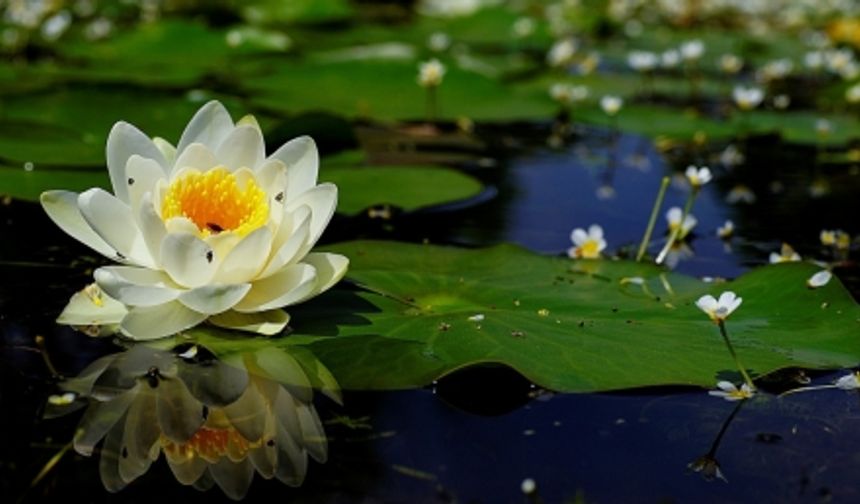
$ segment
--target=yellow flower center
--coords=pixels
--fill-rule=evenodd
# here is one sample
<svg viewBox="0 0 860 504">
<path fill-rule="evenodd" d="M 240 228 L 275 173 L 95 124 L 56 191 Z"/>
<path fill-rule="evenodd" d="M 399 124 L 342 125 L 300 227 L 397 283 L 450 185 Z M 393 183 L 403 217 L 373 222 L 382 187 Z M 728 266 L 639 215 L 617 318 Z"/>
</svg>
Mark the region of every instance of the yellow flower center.
<svg viewBox="0 0 860 504">
<path fill-rule="evenodd" d="M 587 240 L 580 246 L 579 253 L 580 257 L 587 258 L 595 258 L 599 257 L 599 243 L 594 240 Z"/>
<path fill-rule="evenodd" d="M 171 218 L 184 216 L 194 222 L 204 237 L 224 231 L 231 231 L 243 236 L 264 225 L 268 220 L 269 208 L 265 192 L 251 178 L 240 187 L 235 175 L 223 167 L 218 167 L 203 173 L 192 171 L 181 176 L 170 183 L 162 204 L 162 218 L 166 221 Z"/>
</svg>

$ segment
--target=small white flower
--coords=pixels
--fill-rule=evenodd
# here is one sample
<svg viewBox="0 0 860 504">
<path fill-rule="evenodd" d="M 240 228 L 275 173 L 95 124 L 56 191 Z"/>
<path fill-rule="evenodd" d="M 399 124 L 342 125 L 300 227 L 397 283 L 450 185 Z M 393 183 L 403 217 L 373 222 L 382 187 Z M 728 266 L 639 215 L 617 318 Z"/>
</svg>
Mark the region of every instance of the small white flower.
<svg viewBox="0 0 860 504">
<path fill-rule="evenodd" d="M 819 70 L 823 66 L 824 62 L 824 53 L 821 51 L 810 51 L 805 54 L 804 59 L 804 65 L 811 70 Z"/>
<path fill-rule="evenodd" d="M 794 66 L 790 59 L 779 59 L 768 62 L 763 66 L 758 75 L 760 79 L 766 82 L 786 78 L 792 71 Z"/>
<path fill-rule="evenodd" d="M 681 207 L 672 207 L 667 212 L 665 216 L 668 224 L 669 230 L 674 232 L 676 229 L 681 228 L 677 237 L 680 240 L 687 236 L 692 229 L 697 225 L 697 218 L 691 214 L 684 216 Z"/>
<path fill-rule="evenodd" d="M 448 49 L 451 44 L 451 40 L 449 35 L 443 32 L 435 32 L 430 35 L 428 39 L 427 44 L 430 49 L 435 52 L 442 52 Z"/>
<path fill-rule="evenodd" d="M 860 389 L 860 372 L 855 372 L 841 377 L 834 383 L 837 388 L 844 390 L 855 390 Z"/>
<path fill-rule="evenodd" d="M 527 478 L 522 481 L 521 486 L 521 490 L 524 494 L 529 495 L 535 492 L 536 488 L 536 484 L 534 480 L 530 478 Z"/>
<path fill-rule="evenodd" d="M 729 291 L 725 291 L 720 296 L 718 300 L 711 295 L 705 295 L 699 298 L 696 302 L 696 306 L 706 313 L 713 321 L 718 322 L 723 321 L 742 304 L 742 298 L 736 296 L 735 292 Z"/>
<path fill-rule="evenodd" d="M 787 243 L 783 243 L 780 252 L 772 252 L 769 257 L 769 262 L 773 264 L 777 263 L 788 262 L 797 262 L 801 260 L 801 258 L 797 252 Z"/>
<path fill-rule="evenodd" d="M 607 95 L 602 97 L 600 101 L 600 105 L 602 109 L 607 115 L 611 116 L 615 116 L 619 112 L 623 105 L 623 99 L 617 96 Z"/>
<path fill-rule="evenodd" d="M 829 120 L 822 118 L 816 119 L 815 126 L 816 132 L 818 135 L 825 136 L 829 135 L 832 131 L 832 124 Z"/>
<path fill-rule="evenodd" d="M 698 168 L 690 164 L 686 170 L 685 174 L 690 184 L 694 187 L 701 187 L 708 183 L 712 178 L 712 173 L 708 167 L 704 167 Z"/>
<path fill-rule="evenodd" d="M 547 54 L 547 63 L 553 67 L 560 67 L 569 65 L 573 60 L 578 48 L 575 40 L 567 38 L 556 42 L 551 48 Z"/>
<path fill-rule="evenodd" d="M 581 228 L 577 228 L 573 230 L 570 236 L 574 246 L 568 250 L 568 256 L 575 258 L 581 258 L 590 259 L 599 258 L 602 251 L 606 248 L 607 244 L 603 237 L 603 230 L 601 226 L 594 224 L 589 227 L 588 232 Z"/>
<path fill-rule="evenodd" d="M 822 230 L 820 234 L 820 240 L 823 245 L 834 247 L 841 250 L 846 250 L 850 248 L 851 238 L 849 234 L 841 230 Z"/>
<path fill-rule="evenodd" d="M 726 196 L 725 201 L 730 204 L 735 204 L 742 203 L 751 204 L 755 202 L 757 198 L 754 192 L 747 186 L 742 184 L 738 184 L 732 188 Z"/>
<path fill-rule="evenodd" d="M 662 53 L 661 58 L 661 66 L 665 68 L 673 68 L 677 67 L 680 62 L 681 56 L 680 52 L 675 49 L 671 49 Z"/>
<path fill-rule="evenodd" d="M 735 228 L 734 223 L 730 220 L 726 220 L 724 224 L 717 229 L 717 234 L 719 238 L 723 239 L 727 239 L 731 237 L 734 233 Z"/>
<path fill-rule="evenodd" d="M 743 164 L 745 157 L 738 147 L 733 144 L 730 144 L 721 152 L 719 158 L 722 165 L 728 168 L 731 168 Z"/>
<path fill-rule="evenodd" d="M 750 399 L 755 394 L 755 390 L 745 383 L 741 385 L 740 389 L 730 382 L 726 381 L 718 381 L 717 386 L 718 390 L 713 390 L 709 391 L 709 395 L 722 398 L 728 401 L 736 401 Z"/>
<path fill-rule="evenodd" d="M 790 106 L 791 100 L 788 94 L 780 94 L 773 97 L 772 101 L 773 105 L 776 109 L 783 110 L 787 109 Z"/>
<path fill-rule="evenodd" d="M 828 270 L 824 269 L 812 275 L 807 281 L 807 286 L 812 289 L 821 287 L 826 285 L 830 281 L 832 277 L 832 273 Z"/>
<path fill-rule="evenodd" d="M 72 20 L 72 16 L 70 12 L 65 10 L 61 10 L 46 20 L 41 27 L 41 33 L 43 38 L 48 41 L 54 41 L 60 38 L 67 30 L 71 24 Z"/>
<path fill-rule="evenodd" d="M 434 58 L 419 65 L 419 69 L 418 84 L 425 88 L 436 87 L 440 85 L 446 72 L 446 68 L 439 60 Z"/>
<path fill-rule="evenodd" d="M 750 87 L 736 86 L 733 90 L 732 96 L 736 104 L 742 110 L 752 110 L 760 105 L 764 98 L 764 93 L 762 89 L 754 87 Z"/>
<path fill-rule="evenodd" d="M 851 104 L 856 104 L 860 103 L 860 82 L 846 89 L 845 96 L 846 101 Z"/>
<path fill-rule="evenodd" d="M 725 73 L 730 74 L 735 74 L 739 72 L 743 66 L 743 60 L 739 57 L 733 54 L 723 54 L 720 58 L 719 62 L 719 66 L 721 70 Z"/>
<path fill-rule="evenodd" d="M 700 59 L 704 52 L 705 48 L 704 43 L 700 40 L 697 39 L 685 42 L 681 45 L 680 50 L 682 56 L 685 61 L 696 61 Z"/>
<path fill-rule="evenodd" d="M 646 51 L 640 51 L 631 51 L 628 55 L 627 61 L 629 66 L 634 70 L 638 72 L 649 72 L 654 70 L 657 66 L 659 62 L 658 56 L 654 53 Z"/>
<path fill-rule="evenodd" d="M 533 34 L 535 30 L 536 24 L 535 20 L 533 18 L 524 16 L 517 19 L 512 26 L 512 30 L 515 36 L 519 38 L 525 38 Z"/>
<path fill-rule="evenodd" d="M 476 314 L 468 317 L 468 321 L 475 322 L 480 322 L 484 320 L 486 315 L 482 314 Z"/>
<path fill-rule="evenodd" d="M 552 99 L 563 105 L 571 105 L 571 104 L 584 101 L 588 97 L 589 91 L 587 86 L 581 85 L 574 85 L 562 83 L 555 83 L 550 88 L 549 93 Z"/>
</svg>

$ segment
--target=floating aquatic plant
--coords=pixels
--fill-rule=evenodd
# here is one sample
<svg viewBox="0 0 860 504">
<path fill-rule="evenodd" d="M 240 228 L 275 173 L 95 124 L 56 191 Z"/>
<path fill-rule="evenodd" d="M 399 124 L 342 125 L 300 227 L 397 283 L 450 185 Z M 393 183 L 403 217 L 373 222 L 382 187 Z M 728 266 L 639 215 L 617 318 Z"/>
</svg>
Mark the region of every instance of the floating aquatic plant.
<svg viewBox="0 0 860 504">
<path fill-rule="evenodd" d="M 250 115 L 235 124 L 222 104 L 212 101 L 203 106 L 189 122 L 176 147 L 161 138 L 152 139 L 127 122 L 119 122 L 112 128 L 107 144 L 107 162 L 113 193 L 96 188 L 77 194 L 66 191 L 47 191 L 40 202 L 52 220 L 73 237 L 121 265 L 98 268 L 93 275 L 101 290 L 128 308 L 118 327 L 125 336 L 139 340 L 164 337 L 189 328 L 206 320 L 217 325 L 272 334 L 284 328 L 290 318 L 281 308 L 305 301 L 330 288 L 345 274 L 349 260 L 337 254 L 310 252 L 334 213 L 338 189 L 332 184 L 317 185 L 318 155 L 314 142 L 307 136 L 290 141 L 266 158 L 262 131 Z"/>
</svg>

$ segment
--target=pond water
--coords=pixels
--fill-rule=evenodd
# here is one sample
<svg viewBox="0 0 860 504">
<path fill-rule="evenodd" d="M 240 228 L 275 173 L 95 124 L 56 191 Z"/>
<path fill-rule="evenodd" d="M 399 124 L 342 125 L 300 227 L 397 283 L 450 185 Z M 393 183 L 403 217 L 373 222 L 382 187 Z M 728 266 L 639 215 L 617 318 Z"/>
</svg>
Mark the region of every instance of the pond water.
<svg viewBox="0 0 860 504">
<path fill-rule="evenodd" d="M 342 406 L 317 393 L 312 401 L 328 439 L 327 462 L 308 461 L 307 477 L 296 489 L 256 475 L 247 495 L 252 501 L 335 502 L 852 502 L 860 498 L 856 472 L 860 459 L 860 438 L 853 427 L 860 413 L 857 393 L 829 390 L 778 397 L 766 392 L 754 401 L 731 403 L 709 396 L 700 388 L 661 388 L 599 394 L 558 394 L 538 388 L 509 369 L 485 367 L 458 371 L 421 390 L 385 392 L 344 391 Z M 692 210 L 700 221 L 689 244 L 694 254 L 678 261 L 677 270 L 691 275 L 733 278 L 761 263 L 786 240 L 805 257 L 822 254 L 817 234 L 823 228 L 841 228 L 856 234 L 855 192 L 836 184 L 827 198 L 809 198 L 809 164 L 815 152 L 764 138 L 739 145 L 748 159 L 732 169 L 719 164 L 713 152 L 659 154 L 645 138 L 627 134 L 615 139 L 604 129 L 583 129 L 556 147 L 546 146 L 551 127 L 543 124 L 511 129 L 502 135 L 527 139 L 493 157 L 493 163 L 470 163 L 462 167 L 492 187 L 471 203 L 396 215 L 392 220 L 338 217 L 324 239 L 332 242 L 369 236 L 476 246 L 510 241 L 542 254 L 562 255 L 570 245 L 570 229 L 598 223 L 604 227 L 611 252 L 635 253 L 662 177 L 679 172 L 689 162 L 710 163 L 720 183 L 706 186 Z M 14 201 L 0 207 L 2 288 L 0 306 L 3 345 L 0 357 L 0 490 L 6 502 L 66 501 L 74 494 L 92 502 L 219 501 L 226 497 L 216 488 L 202 494 L 178 483 L 162 457 L 117 495 L 106 493 L 99 478 L 100 449 L 88 458 L 69 450 L 33 485 L 41 469 L 71 441 L 82 411 L 44 420 L 47 397 L 58 394 L 57 378 L 75 376 L 96 359 L 122 350 L 110 341 L 93 339 L 52 322 L 72 293 L 86 283 L 91 270 L 101 262 L 53 227 L 38 205 Z M 228 396 L 222 383 L 205 381 L 212 363 L 181 348 L 165 357 L 146 357 L 135 369 L 152 369 L 145 359 L 186 370 L 182 379 Z M 725 198 L 740 180 L 757 195 L 754 204 L 728 204 Z M 776 393 L 798 384 L 798 374 L 788 372 L 761 387 Z M 848 265 L 835 273 L 859 297 L 857 267 Z M 737 224 L 736 238 L 727 243 L 716 237 L 716 228 L 729 218 Z M 689 189 L 674 183 L 667 192 L 666 205 L 683 205 Z M 705 478 L 701 465 L 706 455 L 717 461 L 724 478 Z M 653 254 L 662 246 L 665 222 L 661 214 L 650 250 Z M 815 384 L 829 383 L 846 372 L 811 373 Z M 538 491 L 526 498 L 520 488 L 525 479 L 533 479 Z M 150 384 L 170 383 L 165 377 L 146 371 Z M 104 380 L 121 383 L 122 379 L 112 375 Z"/>
</svg>

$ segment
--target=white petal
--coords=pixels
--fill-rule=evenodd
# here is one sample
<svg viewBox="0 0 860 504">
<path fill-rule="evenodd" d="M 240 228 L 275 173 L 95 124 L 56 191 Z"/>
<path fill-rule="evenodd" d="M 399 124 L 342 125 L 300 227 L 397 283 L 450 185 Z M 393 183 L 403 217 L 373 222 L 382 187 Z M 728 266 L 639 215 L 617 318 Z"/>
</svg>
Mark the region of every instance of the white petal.
<svg viewBox="0 0 860 504">
<path fill-rule="evenodd" d="M 313 290 L 300 301 L 304 301 L 321 293 L 329 289 L 342 279 L 348 270 L 349 260 L 347 257 L 338 254 L 328 253 L 311 253 L 306 256 L 302 262 L 312 265 L 316 271 L 317 275 L 316 282 Z"/>
<path fill-rule="evenodd" d="M 277 159 L 268 158 L 257 169 L 255 173 L 257 183 L 270 195 L 274 196 L 281 192 L 285 192 L 287 188 L 287 167 L 283 162 Z M 284 194 L 283 201 L 285 201 L 286 194 Z"/>
<path fill-rule="evenodd" d="M 263 138 L 259 130 L 251 126 L 238 126 L 226 136 L 216 151 L 216 157 L 221 165 L 225 166 L 232 171 L 242 168 L 254 169 L 265 159 L 265 150 Z"/>
<path fill-rule="evenodd" d="M 83 291 L 79 291 L 74 294 L 55 322 L 59 324 L 77 326 L 105 326 L 118 325 L 127 313 L 127 309 L 122 303 L 108 296 L 102 296 L 100 304 L 93 302 L 92 298 Z"/>
<path fill-rule="evenodd" d="M 268 277 L 276 273 L 284 267 L 297 261 L 303 257 L 298 254 L 300 250 L 303 250 L 308 241 L 310 226 L 310 211 L 304 212 L 297 212 L 292 215 L 301 218 L 297 226 L 292 232 L 287 240 L 271 256 L 269 262 L 264 269 L 258 276 L 259 279 Z M 282 229 L 289 225 L 286 220 L 282 222 Z M 306 209 L 308 207 L 302 207 L 300 210 Z"/>
<path fill-rule="evenodd" d="M 832 277 L 832 273 L 827 270 L 821 270 L 810 277 L 807 281 L 807 285 L 811 288 L 816 288 L 821 287 L 825 285 L 830 281 Z"/>
<path fill-rule="evenodd" d="M 589 226 L 588 235 L 593 241 L 601 241 L 604 235 L 602 227 L 596 224 Z"/>
<path fill-rule="evenodd" d="M 138 221 L 143 238 L 149 252 L 156 266 L 161 264 L 161 244 L 167 233 L 166 225 L 162 220 L 157 211 L 152 200 L 152 193 L 147 193 L 142 196 L 138 213 Z"/>
<path fill-rule="evenodd" d="M 126 169 L 129 158 L 136 154 L 142 157 L 155 160 L 167 174 L 167 164 L 163 154 L 148 136 L 132 125 L 124 122 L 117 122 L 111 130 L 107 142 L 106 151 L 107 165 L 114 193 L 122 202 L 129 202 L 127 187 L 127 177 Z"/>
<path fill-rule="evenodd" d="M 288 173 L 287 201 L 291 201 L 306 191 L 316 186 L 319 166 L 319 157 L 316 145 L 313 139 L 307 136 L 302 136 L 287 142 L 271 155 L 269 159 L 278 159 L 286 165 Z"/>
<path fill-rule="evenodd" d="M 186 234 L 197 235 L 199 229 L 196 224 L 187 217 L 182 216 L 180 217 L 175 217 L 168 219 L 165 223 L 166 232 L 173 234 Z"/>
<path fill-rule="evenodd" d="M 161 263 L 164 269 L 174 281 L 185 287 L 192 288 L 207 284 L 217 271 L 219 261 L 211 247 L 207 243 L 193 235 L 182 233 L 169 233 L 162 242 L 161 253 Z"/>
<path fill-rule="evenodd" d="M 217 326 L 226 328 L 252 332 L 264 335 L 274 335 L 280 333 L 286 326 L 290 319 L 289 315 L 285 311 L 278 309 L 251 313 L 241 313 L 231 310 L 215 315 L 209 317 L 207 321 Z"/>
<path fill-rule="evenodd" d="M 287 212 L 295 211 L 300 205 L 307 205 L 311 210 L 311 220 L 309 238 L 303 250 L 309 250 L 317 241 L 330 221 L 334 213 L 337 202 L 337 188 L 334 184 L 328 183 L 323 183 L 303 193 L 294 201 L 288 201 Z"/>
<path fill-rule="evenodd" d="M 102 239 L 92 228 L 82 216 L 77 203 L 79 194 L 67 191 L 48 191 L 41 194 L 40 201 L 43 208 L 52 221 L 65 232 L 79 241 L 105 256 L 112 259 L 116 258 L 116 250 Z"/>
<path fill-rule="evenodd" d="M 186 306 L 194 311 L 210 315 L 218 314 L 230 309 L 244 297 L 251 288 L 250 282 L 241 284 L 221 285 L 207 285 L 188 291 L 183 292 L 179 297 L 179 301 Z"/>
<path fill-rule="evenodd" d="M 176 156 L 176 147 L 166 140 L 160 137 L 153 137 L 152 140 L 157 149 L 161 152 L 166 162 L 168 167 L 171 166 Z"/>
<path fill-rule="evenodd" d="M 177 158 L 174 165 L 174 174 L 179 175 L 180 170 L 189 169 L 195 169 L 201 172 L 204 172 L 218 165 L 219 163 L 215 155 L 210 148 L 203 144 L 195 142 L 183 149 Z"/>
<path fill-rule="evenodd" d="M 96 233 L 118 253 L 120 259 L 126 259 L 136 264 L 149 267 L 155 267 L 153 259 L 149 252 L 129 206 L 112 195 L 99 188 L 93 188 L 79 195 L 78 204 L 82 215 Z"/>
<path fill-rule="evenodd" d="M 316 272 L 313 266 L 300 263 L 284 268 L 273 276 L 253 282 L 251 291 L 233 308 L 240 312 L 258 312 L 286 306 L 296 303 L 314 290 L 316 283 Z"/>
<path fill-rule="evenodd" d="M 718 305 L 721 307 L 730 308 L 735 301 L 736 295 L 733 291 L 724 291 L 720 296 L 718 300 Z"/>
<path fill-rule="evenodd" d="M 213 280 L 218 283 L 228 284 L 252 281 L 262 269 L 270 253 L 272 241 L 272 234 L 268 227 L 262 226 L 240 240 L 223 260 Z"/>
<path fill-rule="evenodd" d="M 711 313 L 717 309 L 718 303 L 714 297 L 710 295 L 705 295 L 696 300 L 696 306 L 707 313 Z"/>
<path fill-rule="evenodd" d="M 228 112 L 220 102 L 210 101 L 197 111 L 186 127 L 177 146 L 177 151 L 182 152 L 193 143 L 201 143 L 214 150 L 233 129 L 233 122 Z"/>
<path fill-rule="evenodd" d="M 717 383 L 717 387 L 723 391 L 728 392 L 734 392 L 738 390 L 736 386 L 732 383 L 728 381 L 720 381 Z"/>
<path fill-rule="evenodd" d="M 149 306 L 160 305 L 172 301 L 178 297 L 180 293 L 167 275 L 160 271 L 128 266 L 114 266 L 98 268 L 94 274 L 95 279 L 101 289 L 111 297 L 129 306 Z"/>
<path fill-rule="evenodd" d="M 149 307 L 137 307 L 132 309 L 121 323 L 121 331 L 133 340 L 150 340 L 172 335 L 197 325 L 206 319 L 206 315 L 189 309 L 176 300 L 166 304 Z"/>
<path fill-rule="evenodd" d="M 676 224 L 681 222 L 681 218 L 683 213 L 682 209 L 678 207 L 672 207 L 667 211 L 666 216 L 667 221 L 671 224 Z"/>
<path fill-rule="evenodd" d="M 584 229 L 580 228 L 577 228 L 572 231 L 570 236 L 572 243 L 578 247 L 582 246 L 588 239 L 588 235 Z"/>
<path fill-rule="evenodd" d="M 130 208 L 134 211 L 139 210 L 140 203 L 144 194 L 154 191 L 158 184 L 158 180 L 166 178 L 162 167 L 154 160 L 136 155 L 132 155 L 129 159 L 126 166 L 126 172 L 127 178 L 125 181 L 129 197 L 129 202 Z"/>
</svg>

